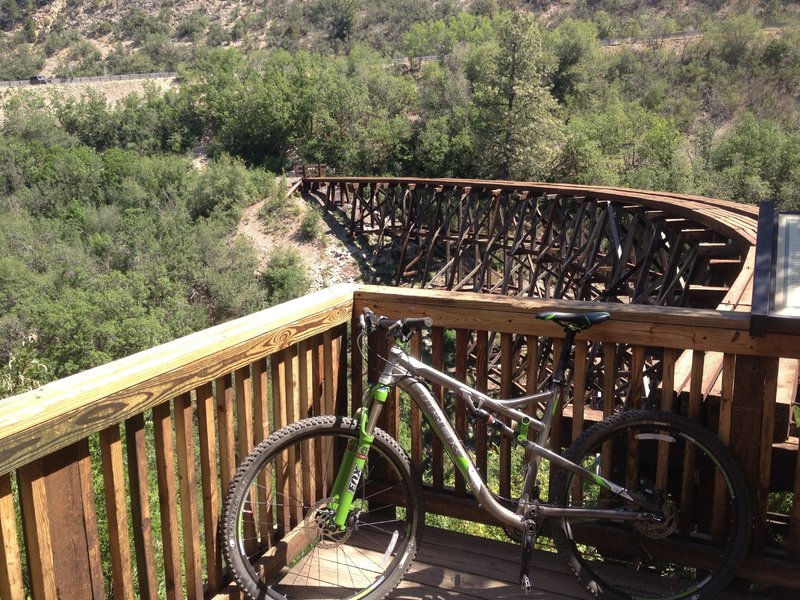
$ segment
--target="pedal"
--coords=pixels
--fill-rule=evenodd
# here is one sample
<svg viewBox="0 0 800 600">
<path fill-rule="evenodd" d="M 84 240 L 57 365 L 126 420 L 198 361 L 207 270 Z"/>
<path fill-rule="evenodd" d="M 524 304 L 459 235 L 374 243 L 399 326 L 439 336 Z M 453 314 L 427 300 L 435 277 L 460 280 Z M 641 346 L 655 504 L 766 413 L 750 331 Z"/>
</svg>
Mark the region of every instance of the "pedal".
<svg viewBox="0 0 800 600">
<path fill-rule="evenodd" d="M 520 583 L 521 591 L 526 594 L 530 594 L 532 591 L 532 585 L 530 579 L 527 574 L 522 574 Z"/>
<path fill-rule="evenodd" d="M 529 569 L 537 534 L 537 529 L 536 524 L 531 520 L 525 521 L 525 528 L 523 532 L 522 543 L 522 552 L 519 578 L 520 582 L 521 592 L 528 594 L 532 592 L 532 585 L 529 573 Z"/>
</svg>

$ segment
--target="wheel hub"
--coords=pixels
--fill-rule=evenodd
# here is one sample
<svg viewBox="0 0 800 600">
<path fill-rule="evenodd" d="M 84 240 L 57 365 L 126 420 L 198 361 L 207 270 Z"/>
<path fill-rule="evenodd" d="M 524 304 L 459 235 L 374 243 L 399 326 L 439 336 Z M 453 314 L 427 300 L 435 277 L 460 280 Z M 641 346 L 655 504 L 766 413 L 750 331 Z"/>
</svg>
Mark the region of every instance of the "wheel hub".
<svg viewBox="0 0 800 600">
<path fill-rule="evenodd" d="M 651 538 L 662 539 L 667 537 L 673 533 L 678 528 L 678 513 L 677 506 L 674 501 L 670 499 L 666 499 L 663 503 L 662 509 L 663 517 L 661 521 L 637 522 L 633 526 L 642 534 Z"/>
<path fill-rule="evenodd" d="M 331 549 L 339 547 L 349 539 L 354 529 L 352 525 L 352 519 L 348 519 L 348 523 L 343 531 L 334 522 L 335 511 L 331 506 L 333 498 L 324 498 L 313 505 L 304 520 L 305 527 L 316 527 L 318 535 L 321 539 L 319 543 L 319 547 L 325 549 Z"/>
</svg>

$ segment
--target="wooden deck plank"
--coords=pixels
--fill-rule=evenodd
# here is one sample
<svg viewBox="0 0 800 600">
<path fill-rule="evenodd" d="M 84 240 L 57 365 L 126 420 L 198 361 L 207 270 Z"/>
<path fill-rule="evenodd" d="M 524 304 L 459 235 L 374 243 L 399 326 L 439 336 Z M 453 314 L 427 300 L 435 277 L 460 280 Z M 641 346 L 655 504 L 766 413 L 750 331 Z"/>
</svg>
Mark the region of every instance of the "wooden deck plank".
<svg viewBox="0 0 800 600">
<path fill-rule="evenodd" d="M 393 600 L 515 599 L 580 600 L 592 598 L 582 585 L 568 570 L 562 558 L 554 553 L 537 550 L 534 555 L 531 570 L 533 589 L 529 595 L 521 593 L 518 582 L 520 547 L 514 544 L 426 526 L 416 559 L 403 581 L 389 597 Z M 753 600 L 757 598 L 775 598 L 776 596 L 730 592 L 718 596 L 719 600 Z M 211 600 L 238 598 L 236 586 L 232 584 Z"/>
</svg>

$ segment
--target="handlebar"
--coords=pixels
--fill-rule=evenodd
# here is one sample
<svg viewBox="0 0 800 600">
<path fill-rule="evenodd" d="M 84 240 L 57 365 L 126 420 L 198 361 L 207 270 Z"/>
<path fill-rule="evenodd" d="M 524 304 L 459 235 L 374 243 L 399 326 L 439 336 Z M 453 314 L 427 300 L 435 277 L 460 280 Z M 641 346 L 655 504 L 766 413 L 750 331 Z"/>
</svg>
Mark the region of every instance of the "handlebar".
<svg viewBox="0 0 800 600">
<path fill-rule="evenodd" d="M 364 308 L 360 320 L 361 327 L 368 333 L 378 330 L 382 330 L 386 331 L 388 335 L 394 335 L 402 339 L 408 339 L 417 330 L 430 327 L 434 324 L 432 318 L 428 317 L 408 318 L 399 320 L 377 315 L 368 308 Z"/>
</svg>

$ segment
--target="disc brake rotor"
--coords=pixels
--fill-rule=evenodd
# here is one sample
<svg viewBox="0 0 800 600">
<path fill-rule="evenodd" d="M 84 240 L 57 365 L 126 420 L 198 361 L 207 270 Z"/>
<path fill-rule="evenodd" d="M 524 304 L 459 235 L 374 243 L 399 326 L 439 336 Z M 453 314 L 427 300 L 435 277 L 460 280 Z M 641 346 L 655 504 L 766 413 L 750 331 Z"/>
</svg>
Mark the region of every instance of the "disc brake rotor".
<svg viewBox="0 0 800 600">
<path fill-rule="evenodd" d="M 333 517 L 335 512 L 330 506 L 333 498 L 324 498 L 312 505 L 304 520 L 304 527 L 313 527 L 317 529 L 317 533 L 321 538 L 317 545 L 323 549 L 331 549 L 339 547 L 346 542 L 352 534 L 353 529 L 351 526 L 341 531 L 333 522 Z"/>
<path fill-rule="evenodd" d="M 673 500 L 667 498 L 662 507 L 664 520 L 660 522 L 637 522 L 633 525 L 640 533 L 650 538 L 661 539 L 665 538 L 672 534 L 678 527 L 678 514 L 677 506 Z"/>
</svg>

